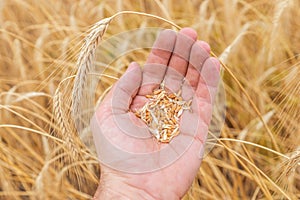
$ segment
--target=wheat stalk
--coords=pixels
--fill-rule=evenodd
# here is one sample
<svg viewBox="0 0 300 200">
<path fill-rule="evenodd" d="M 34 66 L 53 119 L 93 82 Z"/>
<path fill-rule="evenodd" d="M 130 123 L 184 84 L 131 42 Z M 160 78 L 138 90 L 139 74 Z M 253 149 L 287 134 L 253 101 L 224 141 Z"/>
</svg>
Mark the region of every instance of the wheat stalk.
<svg viewBox="0 0 300 200">
<path fill-rule="evenodd" d="M 175 24 L 157 16 L 152 15 L 144 13 L 140 13 L 131 11 L 124 11 L 116 14 L 111 17 L 103 19 L 93 25 L 85 39 L 78 57 L 76 65 L 77 67 L 77 72 L 75 76 L 69 77 L 61 81 L 56 91 L 53 100 L 54 104 L 54 115 L 56 122 L 60 128 L 61 132 L 61 136 L 66 145 L 67 148 L 71 153 L 72 158 L 76 158 L 78 156 L 79 150 L 74 141 L 75 137 L 76 128 L 80 137 L 83 126 L 82 118 L 86 118 L 82 115 L 85 111 L 90 109 L 91 102 L 89 102 L 91 98 L 84 98 L 91 96 L 86 89 L 89 86 L 88 75 L 93 74 L 94 68 L 94 64 L 96 49 L 98 45 L 106 31 L 112 19 L 122 14 L 136 14 L 153 17 L 167 22 L 175 26 Z M 71 96 L 71 113 L 64 109 L 62 102 L 67 106 L 69 102 L 68 99 L 63 99 L 62 96 L 67 96 L 68 90 L 60 91 L 61 85 L 64 82 L 68 79 L 75 77 L 73 88 Z M 73 118 L 73 123 L 71 122 L 70 118 Z"/>
<path fill-rule="evenodd" d="M 279 151 L 279 147 L 276 141 L 272 132 L 265 121 L 261 113 L 249 95 L 246 90 L 242 85 L 238 79 L 234 74 L 229 68 L 227 65 L 222 62 L 222 60 L 219 60 L 221 64 L 221 65 L 229 74 L 237 84 L 238 86 L 246 97 L 250 103 L 252 107 L 258 116 L 266 130 L 271 139 L 272 143 L 274 146 L 276 151 Z M 214 54 L 211 50 L 211 53 L 214 57 L 219 58 Z"/>
</svg>

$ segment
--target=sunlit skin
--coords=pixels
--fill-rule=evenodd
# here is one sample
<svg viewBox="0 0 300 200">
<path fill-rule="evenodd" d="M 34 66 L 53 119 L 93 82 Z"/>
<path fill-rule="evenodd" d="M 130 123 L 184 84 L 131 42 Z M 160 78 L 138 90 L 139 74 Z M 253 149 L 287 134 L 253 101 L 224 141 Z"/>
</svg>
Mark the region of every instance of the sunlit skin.
<svg viewBox="0 0 300 200">
<path fill-rule="evenodd" d="M 153 138 L 146 140 L 144 144 L 121 133 L 113 118 L 112 109 L 112 100 L 114 93 L 120 86 L 128 92 L 119 99 L 130 99 L 129 104 L 120 101 L 120 106 L 123 111 L 129 115 L 135 123 L 141 123 L 139 119 L 134 115 L 134 110 L 143 106 L 146 100 L 145 95 L 151 94 L 153 90 L 159 87 L 159 82 L 165 81 L 165 86 L 173 91 L 182 90 L 182 95 L 184 99 L 193 99 L 192 108 L 194 111 L 189 114 L 190 119 L 196 119 L 203 123 L 201 127 L 197 131 L 192 144 L 179 159 L 175 160 L 171 165 L 162 169 L 147 173 L 137 174 L 126 173 L 115 170 L 101 164 L 101 176 L 99 186 L 94 198 L 100 199 L 179 199 L 183 197 L 190 187 L 197 173 L 201 163 L 203 151 L 208 129 L 212 114 L 212 100 L 215 95 L 217 86 L 219 81 L 219 63 L 217 59 L 209 56 L 210 48 L 208 44 L 202 41 L 197 41 L 197 34 L 192 28 L 183 28 L 179 33 L 169 30 L 164 30 L 158 37 L 143 69 L 136 63 L 131 63 L 125 73 L 111 91 L 106 97 L 96 111 L 95 116 L 101 129 L 105 131 L 105 135 L 111 136 L 113 142 L 121 147 L 137 152 L 145 152 L 154 148 L 161 148 L 161 145 L 153 146 Z M 182 129 L 188 130 L 191 124 L 187 121 L 180 125 Z M 163 67 L 158 70 L 152 70 L 151 65 L 160 64 L 167 67 Z M 155 80 L 156 84 L 146 85 L 142 84 L 150 80 Z M 185 42 L 183 37 L 189 37 L 191 42 Z M 181 52 L 188 59 L 185 59 L 177 54 Z M 196 67 L 191 64 L 191 59 L 195 63 Z M 189 83 L 190 87 L 186 87 L 185 82 Z M 172 71 L 178 72 L 176 75 Z"/>
</svg>

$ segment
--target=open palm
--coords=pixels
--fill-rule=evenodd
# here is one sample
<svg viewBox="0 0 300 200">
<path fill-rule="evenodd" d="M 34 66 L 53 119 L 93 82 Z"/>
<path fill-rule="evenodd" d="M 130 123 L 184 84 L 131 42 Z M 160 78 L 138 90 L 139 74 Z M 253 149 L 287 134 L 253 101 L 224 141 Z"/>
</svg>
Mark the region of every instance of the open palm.
<svg viewBox="0 0 300 200">
<path fill-rule="evenodd" d="M 197 35 L 195 31 L 189 28 L 184 28 L 179 33 L 169 30 L 162 31 L 156 41 L 143 69 L 136 63 L 131 63 L 126 72 L 115 85 L 96 111 L 91 124 L 94 139 L 101 167 L 101 177 L 100 186 L 96 198 L 104 199 L 116 195 L 125 199 L 180 199 L 188 190 L 200 166 L 209 125 L 212 114 L 212 104 L 216 92 L 219 79 L 219 64 L 218 60 L 209 56 L 210 47 L 205 42 L 196 41 Z M 180 123 L 180 134 L 168 144 L 160 144 L 151 135 L 142 122 L 134 115 L 134 111 L 142 107 L 147 101 L 146 95 L 150 94 L 159 87 L 162 82 L 169 91 L 175 92 L 182 91 L 183 100 L 192 100 L 191 111 L 184 111 Z"/>
</svg>

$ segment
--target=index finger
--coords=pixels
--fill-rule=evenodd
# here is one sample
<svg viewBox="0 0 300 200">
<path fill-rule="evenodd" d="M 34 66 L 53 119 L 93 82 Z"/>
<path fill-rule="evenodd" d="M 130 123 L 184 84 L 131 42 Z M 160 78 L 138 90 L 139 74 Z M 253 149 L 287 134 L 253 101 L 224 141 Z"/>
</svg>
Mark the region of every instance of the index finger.
<svg viewBox="0 0 300 200">
<path fill-rule="evenodd" d="M 143 75 L 141 87 L 138 93 L 138 95 L 144 95 L 152 93 L 154 89 L 158 87 L 159 85 L 163 80 L 167 67 L 169 61 L 172 54 L 172 52 L 174 48 L 176 39 L 176 35 L 175 31 L 169 30 L 163 30 L 159 35 L 154 44 L 151 52 L 144 67 L 143 71 Z"/>
</svg>

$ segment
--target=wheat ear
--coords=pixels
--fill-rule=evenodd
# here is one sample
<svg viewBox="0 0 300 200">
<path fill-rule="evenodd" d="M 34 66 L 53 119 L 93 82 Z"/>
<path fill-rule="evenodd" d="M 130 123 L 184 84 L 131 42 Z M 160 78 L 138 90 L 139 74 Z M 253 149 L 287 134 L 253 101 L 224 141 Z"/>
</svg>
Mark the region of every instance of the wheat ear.
<svg viewBox="0 0 300 200">
<path fill-rule="evenodd" d="M 99 42 L 104 34 L 112 18 L 110 17 L 111 18 L 106 18 L 98 22 L 91 28 L 91 32 L 89 34 L 85 39 L 85 41 L 81 49 L 81 51 L 77 61 L 77 66 L 78 70 L 76 76 L 72 93 L 72 116 L 75 117 L 79 116 L 80 111 L 81 107 L 81 101 L 84 95 L 83 96 L 85 87 L 86 89 L 87 81 L 87 76 L 92 69 L 95 56 L 95 52 Z"/>
<path fill-rule="evenodd" d="M 59 86 L 55 92 L 55 94 L 53 100 L 53 104 L 54 116 L 56 124 L 59 126 L 61 133 L 61 137 L 64 142 L 65 143 L 68 150 L 71 154 L 71 157 L 75 159 L 76 159 L 77 156 L 79 152 L 78 151 L 73 138 L 74 138 L 73 131 L 68 121 L 67 122 L 68 117 L 67 113 L 63 110 L 62 100 L 61 95 L 60 88 Z"/>
</svg>

